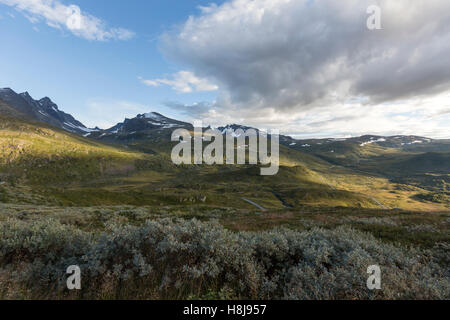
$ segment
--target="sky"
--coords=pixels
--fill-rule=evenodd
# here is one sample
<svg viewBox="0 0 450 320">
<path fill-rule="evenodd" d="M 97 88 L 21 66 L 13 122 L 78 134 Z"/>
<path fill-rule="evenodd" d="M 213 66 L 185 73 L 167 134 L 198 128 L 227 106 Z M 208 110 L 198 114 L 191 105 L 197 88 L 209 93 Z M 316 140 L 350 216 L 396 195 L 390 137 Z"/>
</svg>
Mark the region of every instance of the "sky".
<svg viewBox="0 0 450 320">
<path fill-rule="evenodd" d="M 387 135 L 419 135 L 434 138 L 450 138 L 450 0 L 221 0 L 133 0 L 121 1 L 97 0 L 0 0 L 0 87 L 9 87 L 18 92 L 28 91 L 36 100 L 48 95 L 62 110 L 71 114 L 87 126 L 106 128 L 140 113 L 155 111 L 176 119 L 188 121 L 200 120 L 214 126 L 236 123 L 266 129 L 275 129 L 295 137 L 348 137 L 366 134 Z M 375 4 L 380 10 L 380 29 L 368 29 L 367 24 L 373 13 L 367 9 Z"/>
</svg>

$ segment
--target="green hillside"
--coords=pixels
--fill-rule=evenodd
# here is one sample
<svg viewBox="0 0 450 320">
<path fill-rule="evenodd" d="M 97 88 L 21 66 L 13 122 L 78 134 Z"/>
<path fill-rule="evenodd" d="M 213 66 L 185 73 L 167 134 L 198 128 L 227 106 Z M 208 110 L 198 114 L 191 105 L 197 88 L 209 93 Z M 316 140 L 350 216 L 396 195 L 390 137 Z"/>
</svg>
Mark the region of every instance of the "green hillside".
<svg viewBox="0 0 450 320">
<path fill-rule="evenodd" d="M 392 164 L 392 170 L 400 170 L 407 171 L 413 173 L 441 173 L 445 174 L 450 172 L 450 153 L 427 152 L 427 153 L 416 155 L 410 156 L 397 162 Z"/>
</svg>

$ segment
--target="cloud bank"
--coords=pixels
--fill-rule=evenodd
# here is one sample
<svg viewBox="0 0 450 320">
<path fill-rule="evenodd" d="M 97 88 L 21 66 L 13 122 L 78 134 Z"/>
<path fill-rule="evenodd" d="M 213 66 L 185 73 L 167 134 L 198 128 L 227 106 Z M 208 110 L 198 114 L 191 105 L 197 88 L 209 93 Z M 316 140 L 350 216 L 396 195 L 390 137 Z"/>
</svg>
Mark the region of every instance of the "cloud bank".
<svg viewBox="0 0 450 320">
<path fill-rule="evenodd" d="M 127 40 L 133 38 L 135 34 L 131 31 L 123 28 L 108 28 L 104 21 L 85 12 L 82 12 L 78 6 L 72 5 L 65 5 L 57 0 L 0 0 L 0 3 L 13 7 L 20 12 L 33 24 L 43 21 L 50 27 L 62 30 L 67 30 L 81 38 L 98 41 L 119 40 Z"/>
<path fill-rule="evenodd" d="M 442 135 L 444 130 L 448 131 L 448 125 L 442 126 L 442 117 L 449 116 L 440 109 L 448 108 L 450 85 L 450 2 L 446 0 L 380 0 L 376 1 L 362 0 L 321 1 L 301 0 L 233 0 L 220 5 L 202 7 L 199 16 L 192 16 L 178 28 L 162 36 L 161 46 L 165 55 L 200 77 L 209 79 L 219 87 L 217 100 L 207 111 L 202 107 L 200 116 L 211 119 L 215 113 L 223 120 L 236 119 L 255 125 L 277 125 L 295 133 L 332 131 L 336 133 L 359 132 L 361 128 L 384 128 L 384 132 L 412 131 Z M 367 8 L 375 3 L 381 7 L 382 30 L 367 29 Z M 427 121 L 434 127 L 423 131 L 423 121 Z M 189 108 L 195 114 L 195 105 Z M 375 121 L 379 123 L 375 126 L 369 126 Z"/>
<path fill-rule="evenodd" d="M 158 87 L 163 84 L 170 86 L 174 90 L 180 93 L 205 92 L 203 91 L 214 91 L 218 90 L 218 86 L 211 83 L 206 79 L 197 77 L 194 73 L 187 71 L 180 71 L 180 72 L 173 74 L 170 79 L 164 78 L 162 79 L 146 80 L 141 77 L 138 78 L 142 83 L 148 86 Z"/>
</svg>

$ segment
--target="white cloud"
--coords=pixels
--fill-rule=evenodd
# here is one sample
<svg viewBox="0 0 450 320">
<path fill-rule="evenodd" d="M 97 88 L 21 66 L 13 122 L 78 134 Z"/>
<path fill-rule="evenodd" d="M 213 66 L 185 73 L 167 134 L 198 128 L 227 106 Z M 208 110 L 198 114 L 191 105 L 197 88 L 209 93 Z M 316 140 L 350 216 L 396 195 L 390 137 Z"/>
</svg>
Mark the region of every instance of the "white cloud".
<svg viewBox="0 0 450 320">
<path fill-rule="evenodd" d="M 165 105 L 182 114 L 190 121 L 199 120 L 216 127 L 228 124 L 237 123 L 265 129 L 279 129 L 282 134 L 290 135 L 296 137 L 340 137 L 359 136 L 368 134 L 383 135 L 418 135 L 433 138 L 443 138 L 450 139 L 450 133 L 448 129 L 448 123 L 450 123 L 450 90 L 441 94 L 419 99 L 410 99 L 389 103 L 366 104 L 360 101 L 341 103 L 319 108 L 292 109 L 288 112 L 270 107 L 266 107 L 256 110 L 252 108 L 239 108 L 227 101 L 217 101 L 210 103 L 203 102 L 192 105 L 170 102 Z"/>
<path fill-rule="evenodd" d="M 324 0 L 320 1 L 300 0 L 235 0 L 202 8 L 199 15 L 190 17 L 183 25 L 162 37 L 161 47 L 168 58 L 197 74 L 204 76 L 219 86 L 217 102 L 210 105 L 210 110 L 201 114 L 212 121 L 228 121 L 267 126 L 276 125 L 285 132 L 312 134 L 340 133 L 347 134 L 369 132 L 397 132 L 448 136 L 448 113 L 439 112 L 442 103 L 449 103 L 445 94 L 450 86 L 450 2 L 446 0 L 379 0 L 375 2 L 381 7 L 382 30 L 367 30 L 367 8 L 374 0 Z M 434 118 L 427 119 L 427 114 L 435 114 Z M 190 111 L 195 113 L 195 106 Z"/>
<path fill-rule="evenodd" d="M 180 71 L 180 72 L 173 74 L 170 79 L 160 79 L 146 80 L 141 77 L 138 78 L 142 83 L 148 86 L 152 86 L 156 87 L 162 84 L 170 86 L 174 90 L 181 93 L 186 93 L 206 91 L 213 91 L 218 90 L 218 86 L 211 83 L 206 79 L 197 77 L 194 73 L 187 71 Z"/>
<path fill-rule="evenodd" d="M 34 24 L 43 21 L 50 27 L 64 30 L 68 30 L 76 36 L 90 40 L 104 41 L 111 40 L 128 40 L 136 35 L 131 31 L 123 28 L 109 28 L 104 21 L 87 13 L 82 11 L 78 6 L 72 5 L 65 5 L 57 0 L 0 0 L 0 3 L 14 7 L 17 11 L 22 12 L 29 21 Z"/>
</svg>

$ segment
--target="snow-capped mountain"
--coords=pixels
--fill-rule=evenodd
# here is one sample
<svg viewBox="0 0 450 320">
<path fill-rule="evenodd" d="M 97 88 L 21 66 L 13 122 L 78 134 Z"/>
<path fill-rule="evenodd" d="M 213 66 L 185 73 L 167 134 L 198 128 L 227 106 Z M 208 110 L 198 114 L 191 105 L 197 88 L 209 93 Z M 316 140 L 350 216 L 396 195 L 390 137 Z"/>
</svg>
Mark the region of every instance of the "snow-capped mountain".
<svg viewBox="0 0 450 320">
<path fill-rule="evenodd" d="M 310 153 L 326 155 L 334 154 L 337 156 L 344 154 L 352 154 L 357 157 L 366 152 L 373 154 L 388 149 L 396 149 L 405 152 L 450 152 L 450 140 L 438 140 L 425 137 L 405 135 L 388 136 L 364 135 L 364 136 L 344 138 L 307 139 L 298 140 L 290 137 L 280 136 L 280 143 L 291 148 Z"/>
<path fill-rule="evenodd" d="M 339 144 L 353 145 L 361 148 L 373 146 L 378 146 L 390 148 L 396 148 L 417 145 L 423 145 L 432 143 L 436 140 L 418 136 L 403 136 L 405 135 L 388 136 L 364 135 L 359 137 L 341 138 L 310 139 L 296 139 L 289 137 L 285 137 L 289 139 L 286 139 L 281 142 L 286 145 L 320 146 Z"/>
<path fill-rule="evenodd" d="M 124 122 L 120 123 L 109 129 L 105 130 L 106 132 L 111 133 L 127 134 L 127 133 L 150 130 L 159 129 L 165 129 L 184 128 L 191 127 L 191 124 L 169 118 L 155 112 L 149 112 L 151 113 L 139 114 L 135 118 L 129 119 L 125 119 Z"/>
<path fill-rule="evenodd" d="M 227 125 L 223 127 L 219 127 L 216 129 L 222 132 L 222 134 L 225 134 L 229 132 L 234 132 L 240 129 L 244 131 L 245 132 L 248 130 L 253 129 L 257 132 L 259 131 L 258 129 L 242 125 L 234 124 L 230 124 L 232 125 Z"/>
<path fill-rule="evenodd" d="M 191 124 L 166 117 L 156 112 L 152 112 L 148 113 L 140 114 L 134 118 L 125 120 L 108 129 L 85 134 L 86 137 L 113 142 L 150 138 L 161 134 L 170 135 L 173 130 L 178 128 L 193 129 Z"/>
<path fill-rule="evenodd" d="M 420 144 L 428 144 L 433 142 L 433 139 L 417 136 L 408 136 L 399 135 L 395 136 L 386 137 L 382 136 L 364 136 L 357 138 L 353 138 L 357 143 L 361 142 L 359 145 L 362 147 L 373 144 L 376 144 L 383 147 L 390 147 L 392 148 L 408 146 Z"/>
<path fill-rule="evenodd" d="M 28 92 L 18 94 L 10 88 L 0 89 L 0 99 L 6 102 L 17 111 L 22 114 L 28 119 L 38 121 L 45 122 L 52 125 L 73 133 L 84 134 L 88 133 L 94 130 L 85 127 L 82 123 L 78 121 L 72 116 L 58 109 L 58 107 L 50 98 L 46 97 L 39 100 L 36 100 L 31 97 Z"/>
</svg>

